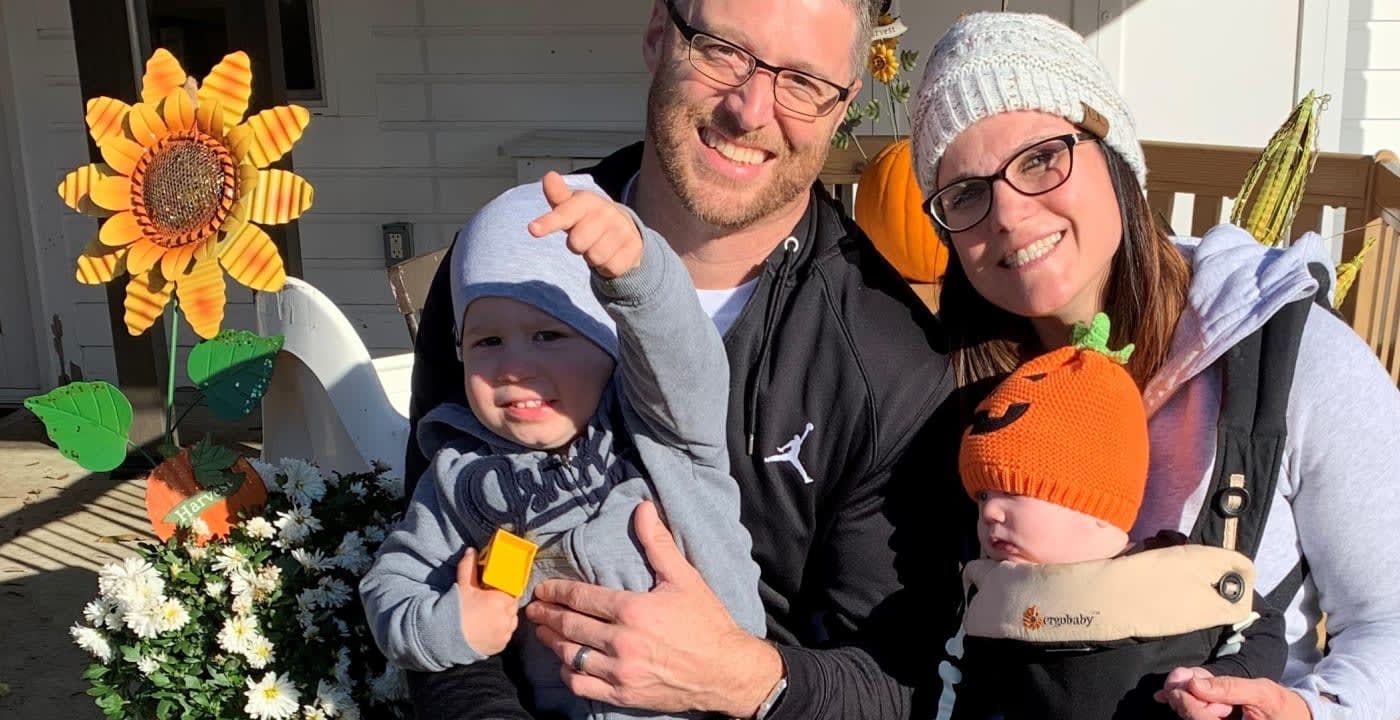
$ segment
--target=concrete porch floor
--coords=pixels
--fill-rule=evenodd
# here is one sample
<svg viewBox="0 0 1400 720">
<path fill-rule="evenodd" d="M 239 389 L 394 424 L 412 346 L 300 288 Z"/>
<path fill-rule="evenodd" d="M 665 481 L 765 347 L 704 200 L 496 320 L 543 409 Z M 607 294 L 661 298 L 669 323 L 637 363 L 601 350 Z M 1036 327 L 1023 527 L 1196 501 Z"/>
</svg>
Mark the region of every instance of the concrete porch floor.
<svg viewBox="0 0 1400 720">
<path fill-rule="evenodd" d="M 82 607 L 96 596 L 98 568 L 131 555 L 136 542 L 153 539 L 145 511 L 144 477 L 114 477 L 112 473 L 90 473 L 52 448 L 38 419 L 22 408 L 0 418 L 0 649 L 0 717 L 23 717 L 38 720 L 74 720 L 103 717 L 86 692 L 88 685 L 80 676 L 93 659 L 73 644 L 67 629 L 82 618 Z M 182 425 L 185 439 L 194 439 L 210 432 L 220 441 L 241 443 L 245 451 L 257 453 L 257 428 L 249 425 L 233 427 L 212 421 L 195 411 Z M 248 422 L 257 422 L 256 412 Z"/>
</svg>

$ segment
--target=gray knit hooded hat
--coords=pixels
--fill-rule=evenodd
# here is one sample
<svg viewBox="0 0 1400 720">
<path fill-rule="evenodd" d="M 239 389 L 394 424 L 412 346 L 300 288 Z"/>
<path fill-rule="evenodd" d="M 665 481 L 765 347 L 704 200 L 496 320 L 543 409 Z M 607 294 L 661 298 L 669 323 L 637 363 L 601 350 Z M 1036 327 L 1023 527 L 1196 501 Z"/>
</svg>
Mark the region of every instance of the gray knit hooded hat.
<svg viewBox="0 0 1400 720">
<path fill-rule="evenodd" d="M 913 116 L 912 149 L 915 174 L 925 195 L 937 189 L 937 167 L 950 142 L 980 119 L 1011 111 L 1035 110 L 1059 116 L 1100 136 L 1132 169 L 1145 192 L 1146 166 L 1133 119 L 1113 80 L 1082 36 L 1058 21 L 1045 15 L 1005 12 L 981 12 L 962 17 L 952 25 L 931 50 L 916 100 Z"/>
<path fill-rule="evenodd" d="M 591 287 L 591 272 L 584 259 L 567 249 L 565 232 L 556 232 L 539 239 L 528 233 L 527 224 L 551 210 L 539 181 L 509 189 L 482 207 L 459 232 L 449 263 L 455 335 L 460 342 L 464 311 L 473 300 L 487 296 L 506 297 L 525 302 L 566 323 L 614 357 L 618 356 L 615 325 L 600 304 Z M 587 175 L 563 176 L 569 188 L 607 194 Z"/>
</svg>

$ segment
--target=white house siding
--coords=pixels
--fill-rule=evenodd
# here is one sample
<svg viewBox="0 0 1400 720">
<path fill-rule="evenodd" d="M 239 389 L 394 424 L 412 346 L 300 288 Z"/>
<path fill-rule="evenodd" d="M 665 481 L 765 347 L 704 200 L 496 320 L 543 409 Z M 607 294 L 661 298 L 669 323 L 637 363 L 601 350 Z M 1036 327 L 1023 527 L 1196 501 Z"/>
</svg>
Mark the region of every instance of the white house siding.
<svg viewBox="0 0 1400 720">
<path fill-rule="evenodd" d="M 0 255 L 11 260 L 0 263 L 0 403 L 13 403 L 37 389 L 38 379 L 32 316 L 29 310 L 28 289 L 23 262 L 15 261 L 24 257 L 27 238 L 20 233 L 18 195 L 15 178 L 19 175 L 11 170 L 17 165 L 15 146 L 17 117 L 14 113 L 8 58 L 0 52 Z M 4 37 L 4 16 L 0 12 L 0 38 Z"/>
<path fill-rule="evenodd" d="M 1341 149 L 1346 152 L 1373 153 L 1383 149 L 1400 152 L 1400 0 L 1350 0 L 1351 8 L 1346 59 L 1346 95 L 1342 110 Z"/>
</svg>

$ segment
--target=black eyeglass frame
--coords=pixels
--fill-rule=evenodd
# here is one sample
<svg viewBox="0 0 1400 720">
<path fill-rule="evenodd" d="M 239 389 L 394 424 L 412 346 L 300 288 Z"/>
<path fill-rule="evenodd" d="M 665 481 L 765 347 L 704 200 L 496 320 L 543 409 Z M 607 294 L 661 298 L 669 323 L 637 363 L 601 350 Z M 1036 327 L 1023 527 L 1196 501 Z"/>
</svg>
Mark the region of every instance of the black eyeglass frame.
<svg viewBox="0 0 1400 720">
<path fill-rule="evenodd" d="M 842 86 L 832 81 L 799 70 L 777 66 L 767 63 L 742 46 L 707 32 L 702 31 L 688 24 L 676 8 L 673 0 L 664 0 L 670 19 L 687 43 L 687 59 L 693 67 L 705 77 L 730 87 L 740 87 L 747 83 L 760 68 L 774 74 L 774 101 L 788 111 L 807 117 L 825 117 L 850 97 L 851 86 Z M 693 52 L 693 39 L 698 36 L 702 36 L 743 53 L 751 62 L 748 74 L 739 82 L 734 84 L 712 77 L 697 65 L 690 53 Z M 792 74 L 816 83 L 821 83 L 837 90 L 836 98 L 825 112 L 814 114 L 790 107 L 782 102 L 778 97 L 777 88 L 777 78 L 783 74 Z"/>
<path fill-rule="evenodd" d="M 995 173 L 986 176 L 962 178 L 934 191 L 923 203 L 923 210 L 938 226 L 948 233 L 962 232 L 976 226 L 989 215 L 993 205 L 992 191 L 997 180 L 1003 180 L 1015 191 L 1026 197 L 1034 197 L 1051 192 L 1065 184 L 1072 175 L 1074 164 L 1074 148 L 1082 142 L 1097 142 L 1103 139 L 1089 131 L 1082 131 L 1042 139 L 1027 146 L 1013 154 Z M 1060 140 L 1066 144 L 1069 155 L 1069 165 L 1062 180 L 1050 187 L 1034 192 L 1027 192 L 1018 187 L 1006 174 L 1007 169 L 1027 152 L 1046 143 Z M 971 181 L 983 181 L 987 185 L 989 198 L 985 212 L 974 221 L 959 228 L 953 228 L 943 221 L 934 210 L 936 201 L 941 195 Z"/>
</svg>

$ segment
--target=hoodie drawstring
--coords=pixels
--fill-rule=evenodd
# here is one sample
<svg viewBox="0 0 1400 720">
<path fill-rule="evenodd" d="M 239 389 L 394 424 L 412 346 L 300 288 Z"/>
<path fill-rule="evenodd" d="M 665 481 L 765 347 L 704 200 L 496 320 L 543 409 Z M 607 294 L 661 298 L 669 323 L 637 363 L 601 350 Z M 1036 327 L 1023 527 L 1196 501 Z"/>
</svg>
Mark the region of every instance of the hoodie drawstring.
<svg viewBox="0 0 1400 720">
<path fill-rule="evenodd" d="M 780 303 L 779 295 L 785 287 L 800 245 L 796 237 L 790 236 L 783 242 L 784 254 L 777 275 L 775 290 L 769 295 L 765 313 L 762 337 L 759 356 L 751 375 L 746 395 L 745 431 L 748 455 L 754 454 L 756 413 L 761 393 L 759 380 L 766 367 L 771 345 L 773 323 Z"/>
</svg>

